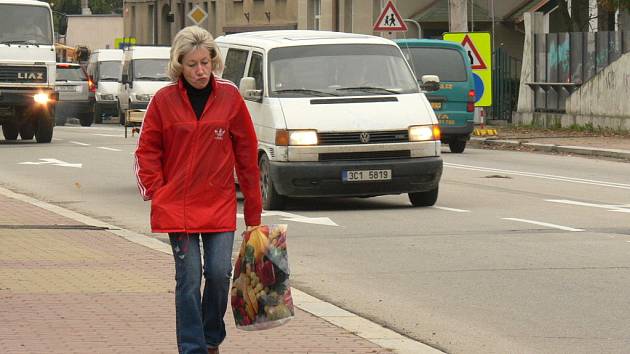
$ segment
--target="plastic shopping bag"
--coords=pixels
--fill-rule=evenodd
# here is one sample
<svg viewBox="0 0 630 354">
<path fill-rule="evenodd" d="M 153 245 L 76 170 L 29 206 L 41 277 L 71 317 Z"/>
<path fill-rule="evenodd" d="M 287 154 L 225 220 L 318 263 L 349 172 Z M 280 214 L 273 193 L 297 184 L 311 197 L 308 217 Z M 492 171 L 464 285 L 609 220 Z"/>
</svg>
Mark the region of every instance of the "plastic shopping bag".
<svg viewBox="0 0 630 354">
<path fill-rule="evenodd" d="M 286 242 L 286 235 L 287 225 L 263 225 L 252 230 L 242 233 L 243 241 L 235 265 L 231 293 L 231 304 L 237 328 L 245 330 L 258 330 L 267 329 L 279 326 L 289 321 L 294 315 L 294 310 L 289 282 L 289 269 Z"/>
</svg>

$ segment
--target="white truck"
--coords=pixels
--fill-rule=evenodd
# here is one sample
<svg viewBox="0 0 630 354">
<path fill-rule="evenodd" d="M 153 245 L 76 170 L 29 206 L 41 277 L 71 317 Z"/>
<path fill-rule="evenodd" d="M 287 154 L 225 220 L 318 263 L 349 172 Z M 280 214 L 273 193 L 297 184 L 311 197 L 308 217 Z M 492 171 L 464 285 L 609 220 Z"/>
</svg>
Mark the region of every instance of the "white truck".
<svg viewBox="0 0 630 354">
<path fill-rule="evenodd" d="M 55 104 L 57 95 L 54 90 L 56 62 L 53 34 L 53 21 L 51 8 L 48 3 L 32 0 L 0 0 L 0 125 L 5 139 L 10 141 L 18 139 L 18 133 L 22 140 L 31 140 L 34 136 L 38 143 L 51 143 L 53 133 Z"/>
</svg>

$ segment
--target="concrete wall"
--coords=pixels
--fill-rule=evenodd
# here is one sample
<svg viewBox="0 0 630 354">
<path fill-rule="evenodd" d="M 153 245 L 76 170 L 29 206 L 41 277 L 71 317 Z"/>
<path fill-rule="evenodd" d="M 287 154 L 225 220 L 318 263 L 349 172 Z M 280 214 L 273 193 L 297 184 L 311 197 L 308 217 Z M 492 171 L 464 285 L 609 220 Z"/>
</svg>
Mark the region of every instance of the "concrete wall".
<svg viewBox="0 0 630 354">
<path fill-rule="evenodd" d="M 73 47 L 80 45 L 86 45 L 90 50 L 106 48 L 114 48 L 114 39 L 123 37 L 123 16 L 89 15 L 78 15 L 76 16 L 68 16 L 68 27 L 66 35 L 66 45 Z"/>
</svg>

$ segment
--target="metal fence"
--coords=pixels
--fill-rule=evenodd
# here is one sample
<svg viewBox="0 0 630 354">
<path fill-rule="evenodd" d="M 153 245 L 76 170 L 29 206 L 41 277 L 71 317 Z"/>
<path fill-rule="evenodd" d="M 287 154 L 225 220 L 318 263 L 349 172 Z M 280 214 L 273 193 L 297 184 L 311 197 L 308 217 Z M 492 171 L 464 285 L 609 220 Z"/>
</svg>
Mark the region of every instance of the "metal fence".
<svg viewBox="0 0 630 354">
<path fill-rule="evenodd" d="M 581 32 L 536 34 L 534 39 L 535 51 L 535 61 L 534 82 L 528 84 L 535 92 L 535 110 L 541 112 L 565 112 L 565 102 L 568 96 L 581 85 L 586 82 L 611 63 L 618 59 L 623 54 L 630 51 L 630 32 Z"/>
<path fill-rule="evenodd" d="M 520 82 L 521 66 L 522 62 L 518 59 L 510 56 L 501 48 L 497 48 L 493 53 L 492 64 L 493 62 L 492 83 L 492 106 L 488 113 L 489 118 L 495 120 L 503 120 L 511 122 L 512 112 L 516 110 Z"/>
</svg>

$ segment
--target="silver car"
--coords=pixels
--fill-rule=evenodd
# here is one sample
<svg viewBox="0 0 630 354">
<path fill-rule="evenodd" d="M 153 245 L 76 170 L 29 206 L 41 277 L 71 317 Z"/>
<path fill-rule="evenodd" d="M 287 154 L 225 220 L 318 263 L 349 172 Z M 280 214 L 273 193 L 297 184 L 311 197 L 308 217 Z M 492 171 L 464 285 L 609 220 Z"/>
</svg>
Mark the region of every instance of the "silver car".
<svg viewBox="0 0 630 354">
<path fill-rule="evenodd" d="M 55 117 L 56 125 L 65 125 L 68 118 L 77 118 L 82 126 L 90 126 L 93 122 L 93 117 L 90 110 L 89 99 L 88 80 L 85 72 L 81 65 L 72 63 L 57 63 L 55 89 L 59 95 L 58 102 L 56 106 Z"/>
</svg>

